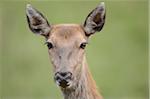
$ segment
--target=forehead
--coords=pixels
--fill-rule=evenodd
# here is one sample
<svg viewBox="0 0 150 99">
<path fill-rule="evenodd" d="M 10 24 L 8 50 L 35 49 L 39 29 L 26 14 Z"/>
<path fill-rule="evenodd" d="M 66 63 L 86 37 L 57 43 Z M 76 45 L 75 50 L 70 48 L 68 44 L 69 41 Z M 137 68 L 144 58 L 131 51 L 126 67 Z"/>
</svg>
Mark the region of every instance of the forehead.
<svg viewBox="0 0 150 99">
<path fill-rule="evenodd" d="M 48 40 L 51 40 L 57 42 L 61 42 L 65 43 L 63 42 L 69 42 L 67 43 L 71 42 L 76 41 L 82 42 L 80 41 L 86 41 L 87 37 L 85 35 L 84 31 L 80 25 L 76 24 L 60 24 L 56 25 L 53 25 L 51 32 L 49 36 Z"/>
</svg>

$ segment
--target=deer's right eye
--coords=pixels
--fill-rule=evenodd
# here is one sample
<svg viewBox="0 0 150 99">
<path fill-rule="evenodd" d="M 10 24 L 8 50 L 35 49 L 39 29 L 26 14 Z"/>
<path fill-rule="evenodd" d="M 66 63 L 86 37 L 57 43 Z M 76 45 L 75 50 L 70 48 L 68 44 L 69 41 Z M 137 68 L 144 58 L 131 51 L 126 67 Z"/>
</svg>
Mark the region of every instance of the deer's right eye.
<svg viewBox="0 0 150 99">
<path fill-rule="evenodd" d="M 49 49 L 53 48 L 53 44 L 50 42 L 46 42 L 48 49 Z"/>
</svg>

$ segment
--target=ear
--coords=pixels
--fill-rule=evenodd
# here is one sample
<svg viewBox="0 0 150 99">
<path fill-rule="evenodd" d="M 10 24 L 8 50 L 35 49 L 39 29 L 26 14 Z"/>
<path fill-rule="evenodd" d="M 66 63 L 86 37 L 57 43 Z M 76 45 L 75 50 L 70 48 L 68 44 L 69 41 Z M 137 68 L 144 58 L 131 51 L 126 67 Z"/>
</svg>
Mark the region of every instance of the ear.
<svg viewBox="0 0 150 99">
<path fill-rule="evenodd" d="M 38 34 L 45 36 L 47 36 L 49 34 L 50 30 L 50 26 L 46 19 L 39 11 L 34 8 L 29 4 L 27 4 L 26 9 L 27 20 L 28 22 L 29 27 L 33 33 Z"/>
<path fill-rule="evenodd" d="M 105 6 L 103 1 L 102 3 L 99 3 L 101 4 L 97 6 L 87 17 L 84 24 L 84 30 L 87 36 L 91 36 L 89 35 L 96 33 L 94 32 L 98 32 L 102 29 L 105 22 L 105 12 L 106 14 L 105 10 Z"/>
</svg>

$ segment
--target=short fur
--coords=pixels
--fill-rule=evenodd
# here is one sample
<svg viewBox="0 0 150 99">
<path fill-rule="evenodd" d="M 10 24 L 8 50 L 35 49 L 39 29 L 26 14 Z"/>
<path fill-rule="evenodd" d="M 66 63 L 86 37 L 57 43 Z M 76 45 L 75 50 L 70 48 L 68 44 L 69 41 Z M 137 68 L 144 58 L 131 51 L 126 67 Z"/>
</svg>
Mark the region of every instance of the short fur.
<svg viewBox="0 0 150 99">
<path fill-rule="evenodd" d="M 85 51 L 84 47 L 81 47 L 82 44 L 87 44 L 88 42 L 89 36 L 102 29 L 105 21 L 105 8 L 104 3 L 102 3 L 96 7 L 87 17 L 84 23 L 84 25 L 72 24 L 66 24 L 50 25 L 44 16 L 38 11 L 29 4 L 28 3 L 26 13 L 27 17 L 27 21 L 30 29 L 33 33 L 41 35 L 45 37 L 46 39 L 46 43 L 51 45 L 48 50 L 53 66 L 53 70 L 54 74 L 58 73 L 59 72 L 63 73 L 65 72 L 69 72 L 73 75 L 68 83 L 69 85 L 65 88 L 61 86 L 60 87 L 61 90 L 64 96 L 64 99 L 102 99 L 102 97 L 99 93 L 97 89 L 96 84 L 89 70 L 86 60 Z M 57 81 L 55 82 L 59 85 Z"/>
</svg>

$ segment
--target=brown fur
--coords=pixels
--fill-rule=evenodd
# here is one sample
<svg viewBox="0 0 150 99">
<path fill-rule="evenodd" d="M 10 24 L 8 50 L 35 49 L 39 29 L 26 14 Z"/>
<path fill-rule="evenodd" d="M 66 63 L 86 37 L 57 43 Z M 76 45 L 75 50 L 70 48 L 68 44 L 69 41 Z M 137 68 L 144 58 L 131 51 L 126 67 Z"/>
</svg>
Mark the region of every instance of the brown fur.
<svg viewBox="0 0 150 99">
<path fill-rule="evenodd" d="M 102 97 L 98 92 L 95 82 L 93 79 L 88 67 L 86 60 L 85 53 L 85 44 L 87 44 L 90 36 L 91 35 L 101 30 L 104 24 L 105 20 L 105 7 L 104 2 L 102 2 L 88 15 L 83 26 L 76 24 L 66 24 L 50 25 L 46 19 L 40 12 L 35 9 L 29 4 L 27 4 L 26 15 L 27 13 L 27 19 L 29 26 L 29 27 L 33 33 L 41 35 L 45 37 L 46 39 L 46 43 L 49 49 L 48 51 L 52 61 L 54 74 L 61 73 L 67 73 L 69 72 L 71 76 L 69 81 L 64 81 L 67 82 L 67 83 L 65 87 L 59 84 L 61 83 L 57 82 L 58 79 L 55 79 L 56 82 L 60 87 L 63 93 L 64 97 L 64 99 L 102 99 Z"/>
<path fill-rule="evenodd" d="M 70 71 L 72 72 L 75 79 L 72 83 L 73 83 L 72 85 L 73 87 L 65 89 L 61 88 L 62 91 L 65 99 L 102 99 L 102 96 L 98 93 L 96 85 L 88 68 L 88 66 L 86 62 L 85 54 L 84 50 L 79 49 L 79 45 L 83 42 L 88 42 L 88 38 L 85 34 L 81 26 L 76 24 L 58 24 L 60 25 L 56 25 L 52 26 L 52 29 L 49 36 L 47 40 L 48 42 L 52 42 L 57 48 L 54 50 L 49 50 L 49 53 L 52 59 L 52 62 L 54 66 L 54 72 L 60 71 L 62 72 L 66 71 Z M 60 56 L 64 58 L 64 59 L 57 58 L 57 56 Z M 80 55 L 76 54 L 78 53 L 82 54 Z"/>
</svg>

